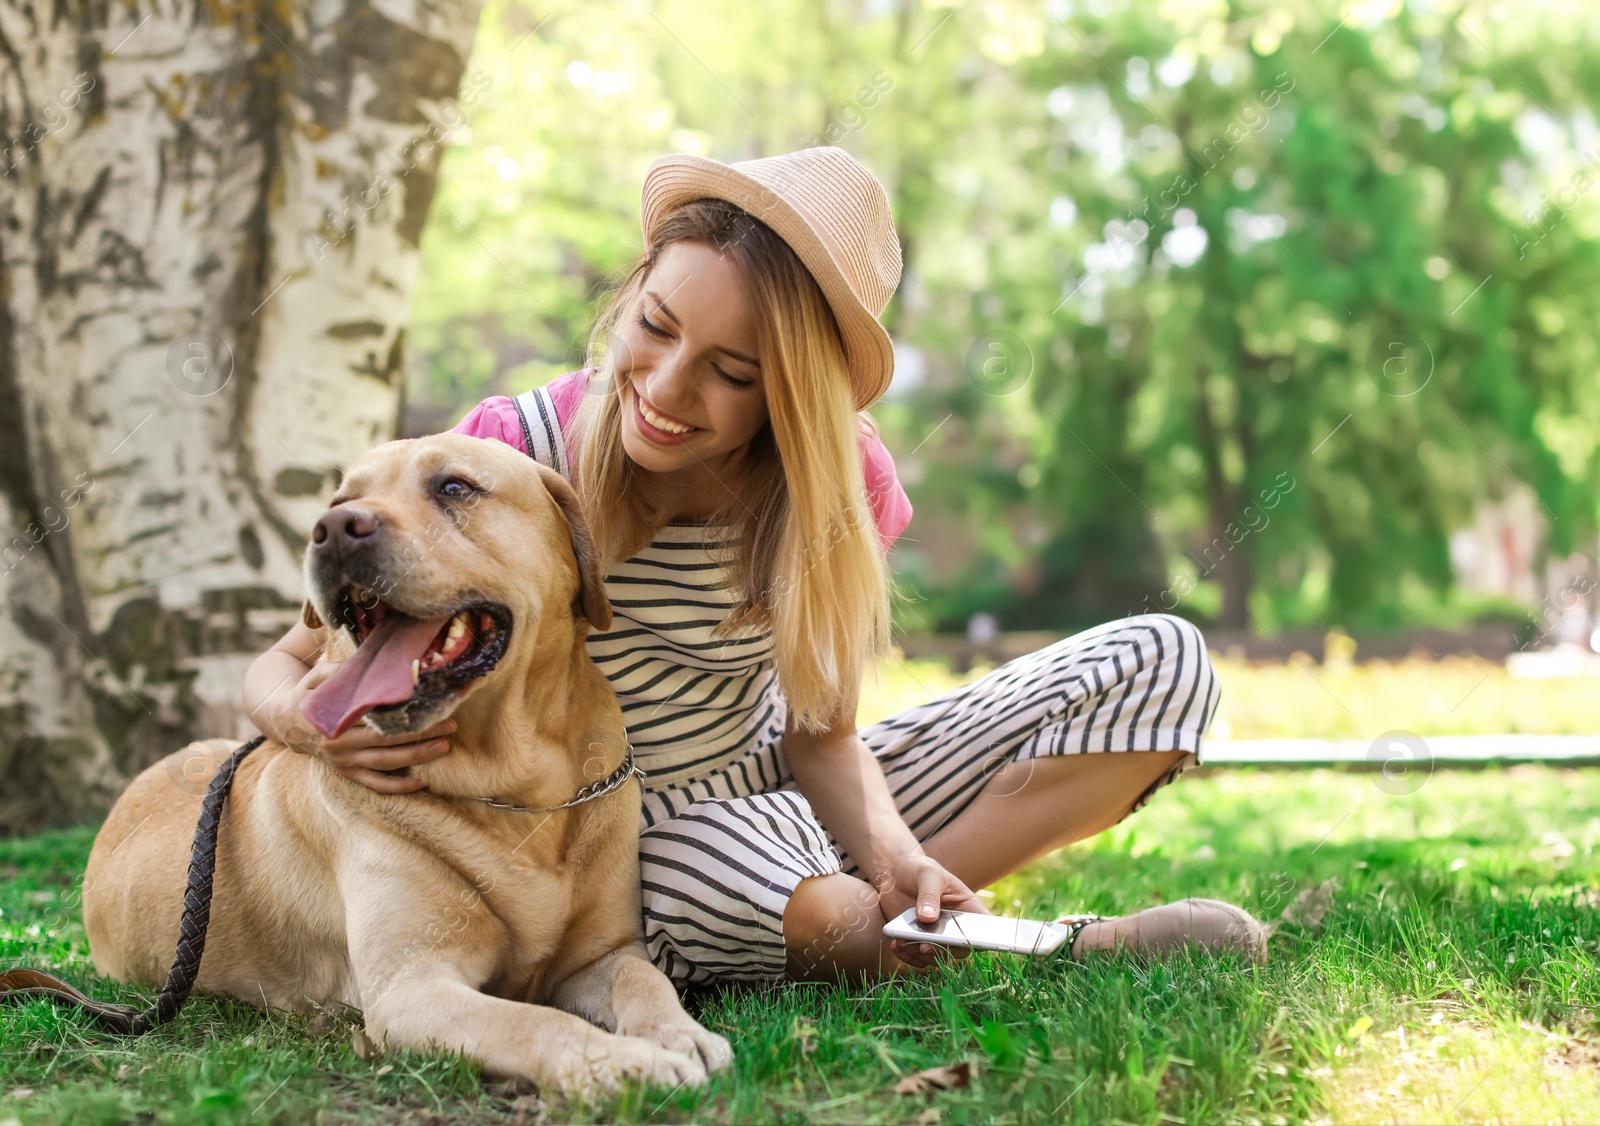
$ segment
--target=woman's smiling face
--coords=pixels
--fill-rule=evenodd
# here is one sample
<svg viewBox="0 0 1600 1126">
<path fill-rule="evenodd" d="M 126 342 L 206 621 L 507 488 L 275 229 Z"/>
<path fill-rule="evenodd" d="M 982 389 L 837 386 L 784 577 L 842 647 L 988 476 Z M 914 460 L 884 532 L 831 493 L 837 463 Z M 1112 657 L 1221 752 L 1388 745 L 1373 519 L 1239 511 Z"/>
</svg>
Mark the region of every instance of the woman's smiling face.
<svg viewBox="0 0 1600 1126">
<path fill-rule="evenodd" d="M 679 241 L 665 247 L 616 331 L 617 378 L 622 410 L 622 443 L 631 460 L 655 475 L 681 500 L 673 505 L 681 515 L 706 511 L 727 500 L 721 474 L 768 420 L 766 397 L 759 360 L 756 314 L 744 280 L 731 259 L 702 244 Z"/>
</svg>

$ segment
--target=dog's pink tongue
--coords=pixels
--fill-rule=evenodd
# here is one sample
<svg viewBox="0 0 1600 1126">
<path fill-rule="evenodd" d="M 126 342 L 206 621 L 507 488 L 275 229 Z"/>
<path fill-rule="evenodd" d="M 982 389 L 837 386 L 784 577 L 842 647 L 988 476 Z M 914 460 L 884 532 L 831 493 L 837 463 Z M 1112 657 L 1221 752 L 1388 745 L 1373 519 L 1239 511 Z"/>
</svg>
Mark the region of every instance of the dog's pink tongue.
<svg viewBox="0 0 1600 1126">
<path fill-rule="evenodd" d="M 405 701 L 415 688 L 411 670 L 413 661 L 420 659 L 450 618 L 420 620 L 392 612 L 374 628 L 351 656 L 329 678 L 312 691 L 302 703 L 302 711 L 317 729 L 330 739 L 338 737 L 371 708 Z"/>
</svg>

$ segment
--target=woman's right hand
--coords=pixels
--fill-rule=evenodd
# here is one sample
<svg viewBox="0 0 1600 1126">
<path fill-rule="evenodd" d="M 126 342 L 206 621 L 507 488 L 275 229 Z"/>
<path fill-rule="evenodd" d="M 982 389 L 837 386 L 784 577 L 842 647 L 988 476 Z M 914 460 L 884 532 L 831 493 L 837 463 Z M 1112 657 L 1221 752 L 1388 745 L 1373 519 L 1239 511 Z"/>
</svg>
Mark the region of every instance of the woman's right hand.
<svg viewBox="0 0 1600 1126">
<path fill-rule="evenodd" d="M 449 751 L 448 743 L 441 737 L 457 730 L 457 720 L 448 717 L 422 731 L 387 737 L 359 721 L 336 738 L 328 739 L 309 722 L 300 708 L 305 698 L 337 670 L 340 662 L 320 659 L 287 696 L 273 736 L 296 752 L 320 756 L 339 774 L 382 794 L 403 794 L 425 789 L 425 782 L 409 773 L 388 773 L 435 760 Z"/>
</svg>

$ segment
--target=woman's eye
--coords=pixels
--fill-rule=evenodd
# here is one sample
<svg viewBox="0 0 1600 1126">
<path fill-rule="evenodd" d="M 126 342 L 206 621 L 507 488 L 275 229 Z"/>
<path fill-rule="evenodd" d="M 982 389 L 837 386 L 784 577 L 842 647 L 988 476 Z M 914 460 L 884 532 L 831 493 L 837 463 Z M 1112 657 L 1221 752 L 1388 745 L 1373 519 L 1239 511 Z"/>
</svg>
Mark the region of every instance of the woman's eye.
<svg viewBox="0 0 1600 1126">
<path fill-rule="evenodd" d="M 658 338 L 665 339 L 671 335 L 650 322 L 641 311 L 636 318 L 636 323 L 647 332 Z M 757 381 L 738 379 L 713 366 L 713 370 L 729 385 L 740 388 L 751 387 Z"/>
<path fill-rule="evenodd" d="M 440 484 L 437 489 L 438 495 L 447 499 L 464 499 L 475 494 L 477 490 L 473 484 L 461 478 L 456 477 L 447 479 Z"/>
</svg>

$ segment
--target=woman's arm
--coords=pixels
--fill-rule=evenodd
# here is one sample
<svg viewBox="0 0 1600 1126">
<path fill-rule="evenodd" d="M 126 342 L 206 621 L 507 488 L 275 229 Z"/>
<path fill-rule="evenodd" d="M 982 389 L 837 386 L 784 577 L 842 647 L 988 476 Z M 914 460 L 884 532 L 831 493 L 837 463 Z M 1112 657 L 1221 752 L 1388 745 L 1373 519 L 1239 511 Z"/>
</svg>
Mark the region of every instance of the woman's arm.
<svg viewBox="0 0 1600 1126">
<path fill-rule="evenodd" d="M 243 679 L 242 692 L 244 705 L 257 729 L 276 741 L 293 744 L 296 740 L 287 737 L 295 703 L 296 689 L 315 665 L 326 646 L 327 627 L 313 629 L 297 621 L 287 633 L 249 665 Z"/>
<path fill-rule="evenodd" d="M 306 720 L 300 708 L 305 698 L 339 667 L 338 662 L 324 660 L 328 627 L 311 628 L 298 621 L 278 642 L 249 665 L 243 681 L 243 701 L 258 731 L 298 752 L 322 757 L 340 774 L 381 793 L 409 793 L 423 788 L 424 782 L 408 773 L 406 768 L 436 759 L 450 750 L 446 736 L 456 730 L 456 720 L 448 717 L 419 732 L 387 737 L 363 723 L 357 723 L 335 739 L 327 739 Z"/>
<path fill-rule="evenodd" d="M 853 704 L 848 710 L 849 719 L 836 721 L 827 731 L 813 734 L 787 725 L 782 746 L 792 774 L 816 815 L 873 884 L 881 889 L 901 861 L 924 851 L 898 811 L 881 769 L 857 731 Z"/>
<path fill-rule="evenodd" d="M 791 773 L 816 815 L 873 884 L 882 921 L 887 922 L 915 904 L 919 919 L 932 923 L 943 909 L 989 914 L 989 910 L 971 889 L 925 852 L 899 812 L 881 768 L 854 725 L 855 706 L 853 702 L 825 733 L 802 732 L 786 726 L 784 749 Z M 889 950 L 899 960 L 915 968 L 926 968 L 945 955 L 940 947 L 894 939 Z M 969 952 L 958 949 L 953 957 L 964 958 Z"/>
</svg>

